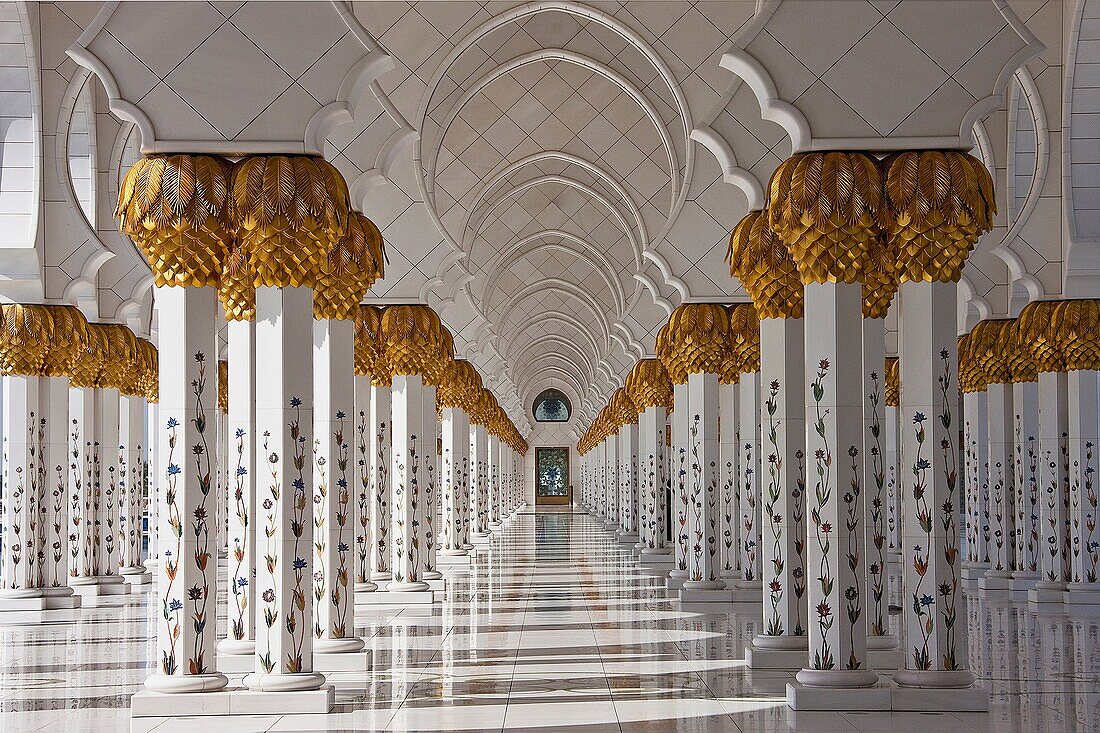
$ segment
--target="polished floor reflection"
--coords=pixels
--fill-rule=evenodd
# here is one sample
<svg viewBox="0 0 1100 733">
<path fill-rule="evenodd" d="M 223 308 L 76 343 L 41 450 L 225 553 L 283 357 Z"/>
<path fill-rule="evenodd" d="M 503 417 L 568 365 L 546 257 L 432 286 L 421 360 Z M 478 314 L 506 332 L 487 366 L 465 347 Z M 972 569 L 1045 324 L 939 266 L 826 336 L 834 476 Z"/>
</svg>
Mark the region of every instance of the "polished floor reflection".
<svg viewBox="0 0 1100 733">
<path fill-rule="evenodd" d="M 333 674 L 338 706 L 328 715 L 185 718 L 143 721 L 136 731 L 463 731 L 573 731 L 577 733 L 687 731 L 970 733 L 988 731 L 1100 731 L 1100 619 L 1045 612 L 1039 617 L 1025 606 L 974 599 L 969 608 L 971 659 L 984 684 L 994 691 L 990 714 L 793 713 L 784 703 L 785 673 L 755 673 L 743 667 L 744 647 L 757 631 L 759 608 L 751 605 L 718 615 L 682 611 L 666 596 L 659 579 L 641 574 L 633 558 L 587 515 L 542 511 L 514 517 L 466 575 L 451 575 L 449 601 L 432 609 L 394 606 L 359 606 L 356 624 L 373 655 L 373 671 Z M 148 620 L 152 597 L 144 594 L 116 607 L 82 609 L 46 625 L 0 627 L 0 730 L 9 733 L 29 731 L 112 731 L 129 729 L 128 696 L 140 688 L 156 654 Z"/>
</svg>

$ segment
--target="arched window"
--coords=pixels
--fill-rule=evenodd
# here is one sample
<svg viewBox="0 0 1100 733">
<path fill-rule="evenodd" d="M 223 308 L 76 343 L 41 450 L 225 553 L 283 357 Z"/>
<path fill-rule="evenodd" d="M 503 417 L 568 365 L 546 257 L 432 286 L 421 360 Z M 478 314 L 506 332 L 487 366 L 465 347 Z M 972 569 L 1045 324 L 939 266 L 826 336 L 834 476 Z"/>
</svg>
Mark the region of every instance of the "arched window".
<svg viewBox="0 0 1100 733">
<path fill-rule="evenodd" d="M 550 388 L 541 392 L 535 399 L 532 412 L 536 422 L 567 422 L 571 416 L 571 405 L 566 395 L 556 389 Z"/>
</svg>

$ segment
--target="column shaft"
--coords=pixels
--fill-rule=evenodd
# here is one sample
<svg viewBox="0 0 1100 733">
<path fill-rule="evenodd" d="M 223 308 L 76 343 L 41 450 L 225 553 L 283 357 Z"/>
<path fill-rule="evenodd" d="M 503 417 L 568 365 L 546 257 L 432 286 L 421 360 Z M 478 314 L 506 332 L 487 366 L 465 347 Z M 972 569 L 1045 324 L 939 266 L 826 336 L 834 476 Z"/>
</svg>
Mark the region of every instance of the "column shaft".
<svg viewBox="0 0 1100 733">
<path fill-rule="evenodd" d="M 963 393 L 963 432 L 965 441 L 966 521 L 967 558 L 964 568 L 970 580 L 974 580 L 987 568 L 989 561 L 987 543 L 989 530 L 988 501 L 989 476 L 988 453 L 989 442 L 987 424 L 988 415 L 986 393 L 982 391 Z"/>
<path fill-rule="evenodd" d="M 46 486 L 47 474 L 43 456 L 46 444 L 46 420 L 40 412 L 40 386 L 45 378 L 36 376 L 8 375 L 3 377 L 3 434 L 7 443 L 4 457 L 3 496 L 3 560 L 0 578 L 0 598 L 10 600 L 43 595 L 41 589 L 46 586 L 45 521 L 48 517 Z"/>
<path fill-rule="evenodd" d="M 670 463 L 671 467 L 672 525 L 671 532 L 674 543 L 675 565 L 669 576 L 674 579 L 684 579 L 688 577 L 688 567 L 690 551 L 690 532 L 688 526 L 690 507 L 690 484 L 689 479 L 690 457 L 690 409 L 688 403 L 688 384 L 674 384 L 674 408 L 671 424 L 672 434 Z"/>
<path fill-rule="evenodd" d="M 391 558 L 392 579 L 387 588 L 396 591 L 427 591 L 429 585 L 421 579 L 424 568 L 424 539 L 422 531 L 426 511 L 424 489 L 427 474 L 423 444 L 426 439 L 428 425 L 424 383 L 419 375 L 395 375 L 392 386 L 392 416 L 393 424 L 392 447 L 392 520 L 393 548 Z"/>
<path fill-rule="evenodd" d="M 141 549 L 143 536 L 142 521 L 145 511 L 144 481 L 145 399 L 135 396 L 122 396 L 120 400 L 119 455 L 119 496 L 120 512 L 119 535 L 119 565 L 124 575 L 138 580 L 144 572 L 141 556 Z"/>
<path fill-rule="evenodd" d="M 1039 466 L 1041 547 L 1040 558 L 1041 578 L 1030 594 L 1030 600 L 1037 602 L 1061 602 L 1066 581 L 1070 578 L 1070 561 L 1068 523 L 1069 519 L 1069 439 L 1068 375 L 1063 372 L 1039 372 Z"/>
<path fill-rule="evenodd" d="M 665 433 L 666 410 L 662 407 L 653 406 L 647 407 L 639 417 L 639 454 L 641 462 L 639 477 L 641 498 L 639 526 L 643 558 L 650 556 L 666 556 L 670 553 L 667 545 L 666 510 Z"/>
<path fill-rule="evenodd" d="M 356 502 L 352 500 L 352 491 L 358 484 L 353 456 L 354 426 L 354 323 L 350 320 L 322 319 L 313 322 L 313 476 L 314 572 L 313 581 L 315 650 L 326 652 L 348 652 L 363 649 L 363 640 L 355 636 L 354 557 L 353 543 L 356 525 Z"/>
<path fill-rule="evenodd" d="M 1098 579 L 1098 562 L 1100 558 L 1100 534 L 1097 530 L 1098 493 L 1095 474 L 1097 459 L 1098 428 L 1100 372 L 1092 370 L 1075 370 L 1068 373 L 1070 485 L 1069 489 L 1070 577 L 1066 599 L 1068 603 L 1100 603 L 1100 583 Z"/>
<path fill-rule="evenodd" d="M 391 553 L 392 512 L 391 507 L 392 431 L 392 387 L 387 385 L 372 385 L 369 412 L 369 453 L 372 531 L 371 568 L 370 580 L 375 581 L 389 581 L 392 577 L 390 561 Z"/>
<path fill-rule="evenodd" d="M 902 619 L 907 644 L 905 668 L 895 674 L 894 680 L 903 686 L 958 687 L 971 685 L 974 677 L 966 668 L 966 621 L 961 612 L 958 516 L 958 423 L 956 417 L 959 401 L 956 336 L 957 312 L 957 289 L 954 283 L 906 282 L 899 287 L 899 302 L 902 450 L 905 464 L 902 470 L 903 513 L 901 521 L 904 556 Z"/>
<path fill-rule="evenodd" d="M 470 436 L 470 459 L 472 470 L 472 479 L 474 486 L 471 492 L 472 528 L 472 535 L 475 539 L 487 537 L 489 530 L 489 492 L 487 478 L 487 460 L 488 438 L 486 426 L 479 424 L 471 425 Z"/>
<path fill-rule="evenodd" d="M 1011 585 L 1013 590 L 1029 590 L 1040 577 L 1040 556 L 1042 552 L 1039 509 L 1040 498 L 1038 434 L 1039 404 L 1038 381 L 1013 383 L 1012 387 L 1013 399 L 1013 493 L 1015 516 L 1016 567 Z"/>
<path fill-rule="evenodd" d="M 46 535 L 47 543 L 47 561 L 46 580 L 49 587 L 64 590 L 64 594 L 72 594 L 67 587 L 71 554 L 76 544 L 70 540 L 69 523 L 69 497 L 68 493 L 70 457 L 69 452 L 69 381 L 67 377 L 48 377 L 43 379 L 40 389 L 40 403 L 42 412 L 46 419 L 46 436 L 45 453 L 43 461 L 46 468 L 46 493 L 49 509 Z"/>
<path fill-rule="evenodd" d="M 721 540 L 719 550 L 723 577 L 736 579 L 741 577 L 739 536 L 740 532 L 739 499 L 740 478 L 739 473 L 739 384 L 719 384 L 719 441 L 721 516 Z"/>
<path fill-rule="evenodd" d="M 256 553 L 265 560 L 257 568 L 257 589 L 260 593 L 256 639 L 257 671 L 244 680 L 249 689 L 265 691 L 311 690 L 319 688 L 325 677 L 313 671 L 313 613 L 314 477 L 310 462 L 314 436 L 314 394 L 312 348 L 313 336 L 312 291 L 305 287 L 278 288 L 263 286 L 256 290 L 256 394 L 257 468 L 263 471 L 257 482 L 257 503 L 262 532 L 257 533 Z"/>
<path fill-rule="evenodd" d="M 720 525 L 719 495 L 718 412 L 718 378 L 717 374 L 693 373 L 688 376 L 687 410 L 689 415 L 689 468 L 688 481 L 690 488 L 688 530 L 690 537 L 690 549 L 688 557 L 688 577 L 684 584 L 685 589 L 711 590 L 724 588 L 726 583 L 719 578 L 721 574 L 718 553 Z"/>
<path fill-rule="evenodd" d="M 219 645 L 219 651 L 232 654 L 255 654 L 257 533 L 256 518 L 257 475 L 256 432 L 256 329 L 254 321 L 230 321 L 227 325 L 229 376 L 228 411 L 230 494 L 230 505 L 228 509 L 227 636 Z"/>
<path fill-rule="evenodd" d="M 753 584 L 760 579 L 761 563 L 759 550 L 761 538 L 760 518 L 761 510 L 761 471 L 762 461 L 760 411 L 761 382 L 759 372 L 741 374 L 739 384 L 739 400 L 740 418 L 738 422 L 740 451 L 738 466 L 740 474 L 738 502 L 740 558 L 742 585 Z"/>
<path fill-rule="evenodd" d="M 983 589 L 1002 590 L 1008 588 L 1008 580 L 1015 565 L 1014 559 L 1013 462 L 1013 399 L 1012 384 L 993 383 L 988 385 L 986 394 L 988 445 L 988 510 L 990 522 L 989 543 L 988 547 L 990 566 L 980 584 Z"/>
<path fill-rule="evenodd" d="M 373 540 L 371 515 L 373 506 L 371 489 L 370 410 L 372 386 L 370 376 L 357 375 L 353 377 L 354 403 L 354 460 L 356 467 L 355 481 L 356 509 L 354 576 L 355 590 L 365 592 L 376 590 L 377 586 L 371 580 L 371 564 L 370 559 Z"/>
<path fill-rule="evenodd" d="M 460 408 L 444 408 L 442 426 L 442 474 L 444 533 L 442 554 L 456 556 L 467 554 L 470 500 L 469 475 L 470 426 L 466 411 Z"/>
<path fill-rule="evenodd" d="M 149 689 L 161 692 L 190 692 L 218 690 L 227 684 L 226 678 L 214 671 L 217 588 L 217 549 L 210 519 L 214 513 L 215 427 L 213 423 L 217 401 L 215 348 L 216 293 L 213 288 L 156 287 L 155 297 L 162 327 L 159 349 L 160 446 L 157 473 L 159 532 L 161 556 L 157 576 L 156 622 L 158 642 L 157 671 L 144 682 Z M 86 413 L 79 417 L 69 405 L 72 418 L 87 423 L 87 390 L 74 390 L 77 407 Z"/>
<path fill-rule="evenodd" d="M 440 483 L 441 464 L 440 459 L 440 422 L 437 416 L 436 405 L 436 387 L 425 384 L 423 388 L 424 405 L 423 410 L 424 427 L 423 462 L 424 523 L 423 527 L 424 561 L 421 575 L 424 580 L 437 580 L 443 577 L 436 567 L 436 558 L 440 542 L 438 521 L 442 501 Z"/>
<path fill-rule="evenodd" d="M 764 635 L 771 637 L 797 637 L 786 643 L 805 649 L 806 628 L 805 517 L 805 447 L 806 443 L 805 366 L 804 322 L 801 318 L 778 319 L 769 318 L 760 320 L 761 382 L 767 386 L 760 416 L 764 443 L 761 450 L 768 458 L 763 490 L 762 527 L 764 538 L 763 585 Z M 764 641 L 763 645 L 775 646 L 774 642 Z"/>
<path fill-rule="evenodd" d="M 637 541 L 639 533 L 638 520 L 638 423 L 634 422 L 623 425 L 619 431 L 619 484 L 620 488 L 619 505 L 619 531 L 621 540 L 632 544 Z"/>
</svg>

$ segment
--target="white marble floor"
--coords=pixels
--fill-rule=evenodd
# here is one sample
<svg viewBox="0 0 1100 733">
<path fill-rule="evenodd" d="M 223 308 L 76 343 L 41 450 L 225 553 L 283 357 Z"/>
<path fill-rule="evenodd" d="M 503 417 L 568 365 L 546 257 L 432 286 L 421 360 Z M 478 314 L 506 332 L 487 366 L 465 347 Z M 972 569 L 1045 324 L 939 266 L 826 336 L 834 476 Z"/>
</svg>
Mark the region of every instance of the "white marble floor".
<svg viewBox="0 0 1100 733">
<path fill-rule="evenodd" d="M 666 597 L 659 579 L 640 574 L 633 559 L 585 514 L 543 513 L 515 516 L 465 576 L 452 576 L 448 601 L 431 609 L 394 606 L 359 606 L 356 624 L 373 655 L 373 671 L 331 675 L 337 691 L 337 707 L 328 715 L 266 716 L 145 720 L 134 731 L 272 731 L 572 731 L 577 733 L 686 731 L 868 733 L 1086 732 L 1100 730 L 1100 619 L 1050 613 L 1037 616 L 1026 606 L 972 599 L 968 611 L 972 666 L 994 693 L 990 714 L 793 713 L 782 696 L 788 674 L 752 672 L 743 666 L 744 648 L 759 627 L 759 607 L 750 606 L 710 615 L 681 611 Z M 62 612 L 49 625 L 0 625 L 0 731 L 115 731 L 129 728 L 128 696 L 140 688 L 156 654 L 149 622 L 152 595 L 131 596 L 123 605 Z"/>
</svg>

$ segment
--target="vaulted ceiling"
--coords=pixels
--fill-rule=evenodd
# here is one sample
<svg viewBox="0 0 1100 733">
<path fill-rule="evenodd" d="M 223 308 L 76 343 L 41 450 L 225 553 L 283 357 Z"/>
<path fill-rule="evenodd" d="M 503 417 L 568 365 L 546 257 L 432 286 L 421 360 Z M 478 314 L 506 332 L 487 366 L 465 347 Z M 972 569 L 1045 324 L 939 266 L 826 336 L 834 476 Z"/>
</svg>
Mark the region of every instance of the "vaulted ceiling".
<svg viewBox="0 0 1100 733">
<path fill-rule="evenodd" d="M 855 145 L 880 150 L 914 139 L 968 145 L 997 173 L 1002 214 L 967 266 L 962 287 L 968 319 L 1018 309 L 1021 300 L 1092 285 L 1091 215 L 1087 141 L 1100 136 L 1100 123 L 1083 117 L 1061 120 L 1074 100 L 1087 101 L 1088 69 L 1077 74 L 1064 105 L 1059 90 L 1094 31 L 1100 0 L 1050 0 L 927 2 L 923 0 L 753 0 L 602 2 L 468 2 L 258 3 L 254 2 L 124 3 L 108 14 L 96 3 L 0 3 L 7 129 L 2 145 L 0 216 L 7 225 L 0 246 L 6 265 L 0 296 L 70 300 L 101 317 L 154 328 L 147 268 L 116 230 L 111 204 L 121 174 L 138 153 L 183 140 L 209 139 L 213 149 L 229 151 L 239 139 L 258 149 L 287 129 L 307 131 L 303 149 L 322 151 L 348 180 L 354 205 L 380 225 L 390 260 L 368 301 L 430 303 L 455 335 L 457 353 L 474 362 L 521 429 L 530 419 L 531 400 L 547 386 L 562 389 L 575 406 L 569 429 L 580 432 L 637 359 L 653 353 L 655 334 L 675 306 L 686 301 L 744 299 L 723 258 L 730 230 L 750 208 L 761 208 L 770 172 L 797 147 Z M 1064 241 L 1058 215 L 1063 175 L 1081 206 L 1064 214 L 1073 242 Z M 1062 173 L 1057 136 L 1064 125 L 1078 143 Z"/>
</svg>

